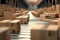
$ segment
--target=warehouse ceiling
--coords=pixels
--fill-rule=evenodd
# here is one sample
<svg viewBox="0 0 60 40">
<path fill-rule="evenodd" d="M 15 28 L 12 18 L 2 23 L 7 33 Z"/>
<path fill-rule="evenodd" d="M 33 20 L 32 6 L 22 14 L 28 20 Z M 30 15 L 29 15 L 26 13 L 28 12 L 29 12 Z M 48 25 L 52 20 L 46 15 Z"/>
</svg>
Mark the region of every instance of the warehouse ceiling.
<svg viewBox="0 0 60 40">
<path fill-rule="evenodd" d="M 1 0 L 1 4 L 6 4 L 6 0 Z"/>
<path fill-rule="evenodd" d="M 24 0 L 18 0 L 18 2 L 17 6 L 21 7 L 28 8 L 28 6 Z M 42 0 L 37 6 L 38 8 L 46 6 L 48 2 L 48 0 Z M 6 4 L 6 0 L 1 0 L 1 4 Z M 53 0 L 53 5 L 55 5 L 55 0 Z M 52 3 L 52 0 L 50 0 L 50 3 Z M 40 0 L 36 1 L 38 2 Z M 14 0 L 14 1 L 15 1 L 16 0 Z M 59 1 L 60 0 L 58 0 L 58 1 Z M 36 4 L 37 4 L 37 3 L 36 2 Z"/>
</svg>

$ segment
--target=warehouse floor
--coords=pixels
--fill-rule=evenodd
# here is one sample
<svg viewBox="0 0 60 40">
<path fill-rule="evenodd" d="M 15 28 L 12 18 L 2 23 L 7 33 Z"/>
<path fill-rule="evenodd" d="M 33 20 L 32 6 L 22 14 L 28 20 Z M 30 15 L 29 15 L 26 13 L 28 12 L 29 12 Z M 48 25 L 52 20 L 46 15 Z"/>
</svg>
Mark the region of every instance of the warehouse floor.
<svg viewBox="0 0 60 40">
<path fill-rule="evenodd" d="M 21 30 L 19 31 L 22 31 L 18 34 L 11 34 L 11 40 L 32 40 L 30 39 L 31 37 L 30 33 L 31 34 L 30 32 L 32 31 L 30 31 L 33 24 L 37 23 L 48 24 L 48 22 L 40 21 L 40 19 L 36 17 L 34 17 L 31 13 L 31 12 L 30 10 L 28 14 L 30 14 L 30 20 L 28 24 L 22 24 L 21 26 Z"/>
</svg>

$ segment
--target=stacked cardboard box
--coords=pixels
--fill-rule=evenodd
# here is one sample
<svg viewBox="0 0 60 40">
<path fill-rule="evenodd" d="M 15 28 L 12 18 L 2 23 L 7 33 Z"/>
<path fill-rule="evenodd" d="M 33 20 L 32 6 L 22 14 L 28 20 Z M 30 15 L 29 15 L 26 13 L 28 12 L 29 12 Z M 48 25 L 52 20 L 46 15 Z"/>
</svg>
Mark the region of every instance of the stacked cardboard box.
<svg viewBox="0 0 60 40">
<path fill-rule="evenodd" d="M 53 11 L 52 7 L 48 7 L 47 9 L 49 13 L 52 13 Z"/>
<path fill-rule="evenodd" d="M 60 9 L 60 5 L 57 4 L 56 7 L 56 13 L 58 13 L 59 15 Z"/>
<path fill-rule="evenodd" d="M 59 18 L 59 14 L 55 13 L 56 12 L 51 13 L 47 12 L 44 12 L 44 14 L 40 14 L 40 18 L 41 20 L 45 20 L 50 21 L 46 19 L 54 20 L 58 20 Z"/>
<path fill-rule="evenodd" d="M 46 29 L 46 40 L 58 40 L 58 35 L 59 37 L 58 32 L 58 25 L 49 25 Z"/>
<path fill-rule="evenodd" d="M 28 13 L 30 11 L 26 10 L 22 12 L 22 15 L 24 15 Z"/>
<path fill-rule="evenodd" d="M 60 19 L 58 19 L 58 24 L 60 30 Z"/>
<path fill-rule="evenodd" d="M 1 20 L 0 22 L 0 26 L 3 26 L 10 27 L 11 24 L 9 22 L 12 20 Z"/>
<path fill-rule="evenodd" d="M 20 19 L 22 24 L 24 24 L 28 23 L 29 19 L 29 15 L 27 14 L 28 15 L 23 15 L 16 18 L 16 19 Z"/>
<path fill-rule="evenodd" d="M 42 20 L 46 18 L 45 16 L 47 16 L 45 14 L 41 14 L 40 17 L 41 21 Z"/>
<path fill-rule="evenodd" d="M 5 6 L 4 10 L 7 11 L 14 13 L 15 13 L 17 9 L 15 8 L 17 7 L 13 7 L 11 6 L 5 5 Z"/>
<path fill-rule="evenodd" d="M 58 23 L 59 29 L 59 40 L 60 40 L 60 19 L 58 19 Z"/>
<path fill-rule="evenodd" d="M 36 24 L 32 27 L 31 32 L 31 40 L 58 40 L 59 34 L 58 30 L 59 31 L 58 29 L 58 25 L 48 25 L 40 24 Z"/>
<path fill-rule="evenodd" d="M 54 19 L 56 20 L 51 20 L 49 21 L 51 25 L 52 24 L 58 25 L 58 19 Z"/>
<path fill-rule="evenodd" d="M 41 8 L 37 10 L 36 10 L 38 14 L 39 15 L 42 14 L 42 8 Z M 39 16 L 38 16 L 38 17 L 39 17 Z"/>
<path fill-rule="evenodd" d="M 45 26 L 44 24 L 35 24 L 31 29 L 31 40 L 45 40 L 45 35 L 46 37 L 45 32 L 45 28 L 44 30 Z"/>
<path fill-rule="evenodd" d="M 33 16 L 39 17 L 40 15 L 41 13 L 42 15 L 42 8 L 41 8 L 37 10 L 33 10 L 32 12 Z"/>
<path fill-rule="evenodd" d="M 50 20 L 47 16 L 50 14 L 46 12 L 44 14 L 40 14 L 40 20 L 50 21 Z"/>
<path fill-rule="evenodd" d="M 56 6 L 54 5 L 52 5 L 52 11 L 55 12 L 56 8 Z"/>
<path fill-rule="evenodd" d="M 0 26 L 3 27 L 3 26 L 10 27 L 10 31 L 14 33 L 17 33 L 15 32 L 19 33 L 20 28 L 21 24 L 20 25 L 20 20 L 3 20 L 1 21 L 0 22 Z"/>
<path fill-rule="evenodd" d="M 59 18 L 60 16 L 60 5 L 57 4 L 56 7 L 56 13 L 59 14 Z"/>
<path fill-rule="evenodd" d="M 10 28 L 8 27 L 0 27 L 0 40 L 10 40 Z"/>
<path fill-rule="evenodd" d="M 0 4 L 0 19 L 15 19 L 17 17 L 15 16 L 27 14 L 28 12 L 28 10 L 26 9 L 20 8 L 22 9 L 14 7 L 2 4 Z M 21 14 L 18 14 L 19 12 Z M 15 14 L 16 12 L 17 14 Z M 2 16 L 3 16 L 3 17 L 2 18 Z"/>
<path fill-rule="evenodd" d="M 20 20 L 13 20 L 9 22 L 12 24 L 10 25 L 11 27 L 12 32 L 15 33 L 19 33 L 20 31 L 20 27 L 21 29 L 20 25 L 21 27 Z"/>
<path fill-rule="evenodd" d="M 17 17 L 23 15 L 20 13 L 14 13 L 13 15 Z"/>
<path fill-rule="evenodd" d="M 39 15 L 36 11 L 32 11 L 33 16 L 34 16 L 38 17 Z"/>
<path fill-rule="evenodd" d="M 22 14 L 21 10 L 17 9 L 19 10 L 16 10 L 16 13 L 21 13 Z"/>
<path fill-rule="evenodd" d="M 15 19 L 17 17 L 15 16 L 10 12 L 5 11 L 4 14 L 4 19 L 11 20 L 11 19 Z"/>
<path fill-rule="evenodd" d="M 3 10 L 0 10 L 0 20 L 3 20 L 4 16 Z"/>
<path fill-rule="evenodd" d="M 45 7 L 41 10 L 44 12 L 47 12 L 47 10 L 48 12 L 47 7 Z"/>
</svg>

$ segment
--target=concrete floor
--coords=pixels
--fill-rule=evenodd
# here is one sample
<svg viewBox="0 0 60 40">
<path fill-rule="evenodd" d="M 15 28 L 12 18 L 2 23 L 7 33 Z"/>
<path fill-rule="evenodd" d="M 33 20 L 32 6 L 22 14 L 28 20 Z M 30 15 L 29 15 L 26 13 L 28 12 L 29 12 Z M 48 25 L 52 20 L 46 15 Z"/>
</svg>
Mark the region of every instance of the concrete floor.
<svg viewBox="0 0 60 40">
<path fill-rule="evenodd" d="M 33 24 L 37 23 L 48 24 L 49 22 L 40 21 L 40 18 L 36 17 L 35 17 L 31 14 L 31 10 L 28 14 L 30 14 L 30 20 L 28 24 L 22 24 L 21 26 L 21 30 L 19 31 L 22 31 L 18 34 L 11 34 L 11 40 L 31 40 L 31 34 L 30 36 L 31 32 L 30 34 L 31 31 L 30 31 Z"/>
</svg>

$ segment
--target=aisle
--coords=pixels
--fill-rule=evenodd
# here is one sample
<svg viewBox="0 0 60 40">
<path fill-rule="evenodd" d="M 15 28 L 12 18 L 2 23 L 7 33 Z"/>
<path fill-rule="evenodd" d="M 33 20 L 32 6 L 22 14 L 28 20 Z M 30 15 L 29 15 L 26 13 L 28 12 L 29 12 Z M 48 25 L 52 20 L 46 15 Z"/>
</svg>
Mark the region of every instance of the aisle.
<svg viewBox="0 0 60 40">
<path fill-rule="evenodd" d="M 30 36 L 31 32 L 30 34 L 31 31 L 30 31 L 33 24 L 37 23 L 41 23 L 48 24 L 48 22 L 46 22 L 40 21 L 40 19 L 36 17 L 35 17 L 31 14 L 31 10 L 28 14 L 30 14 L 30 20 L 28 24 L 22 24 L 21 26 L 21 30 L 19 31 L 22 31 L 18 34 L 11 34 L 11 40 L 31 40 L 31 34 Z"/>
</svg>

